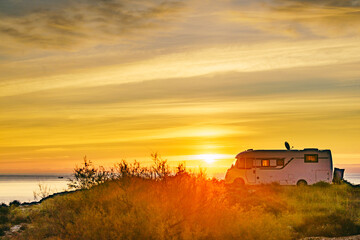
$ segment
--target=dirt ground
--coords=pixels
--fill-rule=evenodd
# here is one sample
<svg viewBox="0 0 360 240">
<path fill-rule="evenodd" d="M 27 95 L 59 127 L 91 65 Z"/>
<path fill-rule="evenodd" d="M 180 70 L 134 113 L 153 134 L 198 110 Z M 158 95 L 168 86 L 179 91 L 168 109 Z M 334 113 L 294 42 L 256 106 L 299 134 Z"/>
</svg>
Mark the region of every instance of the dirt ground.
<svg viewBox="0 0 360 240">
<path fill-rule="evenodd" d="M 302 240 L 360 240 L 360 235 L 353 235 L 355 236 L 339 237 L 329 237 L 331 238 L 325 237 L 309 237 L 301 239 Z"/>
</svg>

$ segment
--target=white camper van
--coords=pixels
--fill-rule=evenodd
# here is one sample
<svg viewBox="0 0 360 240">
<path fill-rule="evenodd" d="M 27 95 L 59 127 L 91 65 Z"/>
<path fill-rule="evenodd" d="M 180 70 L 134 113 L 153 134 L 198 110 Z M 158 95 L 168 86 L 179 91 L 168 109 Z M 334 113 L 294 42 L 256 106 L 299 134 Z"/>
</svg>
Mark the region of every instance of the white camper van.
<svg viewBox="0 0 360 240">
<path fill-rule="evenodd" d="M 330 183 L 332 182 L 333 168 L 331 152 L 330 150 L 320 150 L 313 148 L 307 148 L 303 150 L 254 150 L 250 149 L 238 154 L 234 163 L 226 173 L 225 180 L 227 183 L 246 184 L 266 184 L 276 182 L 282 185 L 304 185 L 313 184 L 322 181 Z"/>
</svg>

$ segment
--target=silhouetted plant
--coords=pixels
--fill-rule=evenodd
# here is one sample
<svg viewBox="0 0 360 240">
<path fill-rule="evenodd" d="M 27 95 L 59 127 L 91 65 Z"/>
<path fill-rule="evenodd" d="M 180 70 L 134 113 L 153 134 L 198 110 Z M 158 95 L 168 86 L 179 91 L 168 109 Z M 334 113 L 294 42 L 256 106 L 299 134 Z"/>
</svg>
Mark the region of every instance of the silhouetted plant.
<svg viewBox="0 0 360 240">
<path fill-rule="evenodd" d="M 204 179 L 205 180 L 207 178 L 206 169 L 202 168 L 199 168 L 199 171 L 196 175 L 196 177 L 200 179 Z"/>
<path fill-rule="evenodd" d="M 11 202 L 10 201 L 9 206 L 16 206 L 16 207 L 21 205 L 20 201 L 16 200 L 15 200 Z"/>
<path fill-rule="evenodd" d="M 170 176 L 171 172 L 166 159 L 162 159 L 158 153 L 152 153 L 151 156 L 153 161 L 153 165 L 149 168 L 140 166 L 140 163 L 135 160 L 134 163 L 129 163 L 123 160 L 118 163 L 112 168 L 108 170 L 101 166 L 96 168 L 92 162 L 85 157 L 84 158 L 83 166 L 75 168 L 73 178 L 69 178 L 69 183 L 68 185 L 70 189 L 88 189 L 93 186 L 98 185 L 110 180 L 114 180 L 122 178 L 133 177 L 137 177 L 147 179 L 158 179 L 160 180 L 168 176 Z M 183 166 L 177 168 L 181 171 L 185 171 L 185 167 Z"/>
<path fill-rule="evenodd" d="M 176 168 L 176 172 L 175 174 L 176 176 L 181 175 L 188 174 L 187 172 L 185 163 L 179 163 L 177 167 Z"/>
<path fill-rule="evenodd" d="M 130 175 L 134 177 L 150 178 L 150 173 L 149 169 L 145 167 L 141 167 L 140 162 L 139 162 L 135 160 L 133 164 L 130 164 Z"/>
<path fill-rule="evenodd" d="M 49 186 L 41 184 L 38 184 L 38 188 L 40 188 L 36 191 L 33 191 L 34 200 L 41 199 L 45 198 L 52 194 L 53 194 L 53 192 L 51 188 Z"/>
<path fill-rule="evenodd" d="M 125 177 L 130 176 L 130 172 L 128 163 L 124 160 L 120 161 L 122 162 L 116 164 L 116 168 L 117 170 L 120 175 L 120 177 Z"/>
<path fill-rule="evenodd" d="M 9 207 L 8 206 L 4 204 L 5 205 L 0 205 L 0 224 L 3 224 L 8 222 L 8 215 L 10 211 Z"/>
<path fill-rule="evenodd" d="M 152 171 L 153 169 L 154 177 L 152 178 L 158 179 L 162 179 L 170 175 L 170 169 L 167 163 L 167 161 L 166 159 L 162 159 L 160 155 L 159 154 L 155 152 L 156 153 L 152 153 L 151 155 L 153 162 Z"/>
<path fill-rule="evenodd" d="M 111 179 L 111 174 L 102 167 L 96 168 L 90 160 L 87 160 L 87 159 L 86 155 L 84 158 L 84 162 L 82 167 L 76 167 L 74 170 L 74 178 L 69 179 L 70 183 L 68 185 L 70 189 L 88 189 L 95 185 L 98 185 L 105 182 L 110 179 Z"/>
<path fill-rule="evenodd" d="M 201 168 L 200 174 L 190 174 L 186 171 L 185 164 L 180 164 L 173 172 L 162 175 L 157 175 L 155 161 L 152 167 L 141 167 L 138 162 L 130 163 L 123 161 L 109 171 L 95 168 L 94 172 L 100 171 L 108 177 L 105 183 L 86 191 L 79 191 L 63 196 L 58 196 L 45 201 L 30 212 L 31 222 L 20 239 L 262 239 L 277 240 L 298 239 L 302 237 L 323 236 L 335 236 L 353 234 L 360 234 L 359 218 L 360 214 L 359 202 L 360 188 L 351 187 L 346 185 L 332 185 L 324 187 L 312 186 L 303 189 L 290 186 L 281 186 L 277 184 L 238 187 L 230 186 L 216 179 L 208 180 Z M 160 164 L 157 169 L 168 169 L 166 161 Z M 9 208 L 20 216 L 23 211 L 19 208 Z M 159 176 L 165 176 L 166 181 L 160 181 Z M 108 181 L 111 175 L 115 181 Z M 91 170 L 90 164 L 85 165 Z"/>
</svg>

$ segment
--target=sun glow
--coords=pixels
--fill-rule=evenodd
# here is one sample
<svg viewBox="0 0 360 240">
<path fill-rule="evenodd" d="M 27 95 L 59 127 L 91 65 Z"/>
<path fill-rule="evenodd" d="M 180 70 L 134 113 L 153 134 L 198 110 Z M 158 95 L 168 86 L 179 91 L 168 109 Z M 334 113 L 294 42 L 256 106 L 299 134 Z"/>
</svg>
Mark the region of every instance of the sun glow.
<svg viewBox="0 0 360 240">
<path fill-rule="evenodd" d="M 202 155 L 198 155 L 199 159 L 201 159 L 207 163 L 208 164 L 212 164 L 219 158 L 218 154 L 200 154 Z"/>
</svg>

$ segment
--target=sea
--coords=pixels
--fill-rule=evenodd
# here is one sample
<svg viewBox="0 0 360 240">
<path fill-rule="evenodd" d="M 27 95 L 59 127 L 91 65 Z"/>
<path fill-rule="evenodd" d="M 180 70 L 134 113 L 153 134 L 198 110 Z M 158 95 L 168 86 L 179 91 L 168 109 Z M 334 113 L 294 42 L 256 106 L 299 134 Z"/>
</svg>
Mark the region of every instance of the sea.
<svg viewBox="0 0 360 240">
<path fill-rule="evenodd" d="M 359 184 L 360 184 L 360 173 L 346 173 L 345 171 L 344 175 L 344 179 L 351 183 L 356 185 Z"/>
<path fill-rule="evenodd" d="M 0 175 L 0 203 L 8 204 L 13 201 L 16 200 L 20 201 L 21 203 L 34 201 L 39 200 L 41 193 L 46 194 L 52 194 L 57 192 L 61 192 L 67 190 L 68 186 L 67 186 L 70 175 Z M 38 196 L 35 199 L 34 193 Z"/>
<path fill-rule="evenodd" d="M 46 193 L 53 193 L 60 192 L 64 191 L 68 189 L 68 179 L 72 176 L 68 175 L 0 175 L 0 203 L 8 204 L 16 199 L 22 203 L 27 202 L 31 202 L 36 200 L 40 200 L 39 197 L 35 200 L 34 194 L 43 192 Z M 346 180 L 353 184 L 360 184 L 360 173 L 345 173 L 344 178 Z M 40 188 L 41 185 L 42 191 Z"/>
</svg>

